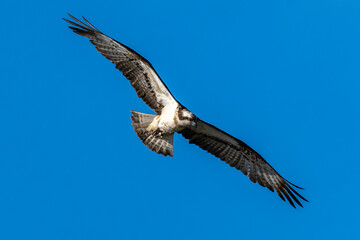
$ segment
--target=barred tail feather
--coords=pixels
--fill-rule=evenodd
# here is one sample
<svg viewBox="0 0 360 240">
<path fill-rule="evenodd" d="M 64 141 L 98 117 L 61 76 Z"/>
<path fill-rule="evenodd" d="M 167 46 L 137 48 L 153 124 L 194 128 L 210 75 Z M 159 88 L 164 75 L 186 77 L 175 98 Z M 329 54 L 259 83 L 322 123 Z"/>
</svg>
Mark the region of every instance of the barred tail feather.
<svg viewBox="0 0 360 240">
<path fill-rule="evenodd" d="M 161 137 L 155 136 L 150 132 L 147 129 L 156 116 L 152 114 L 146 114 L 134 111 L 131 111 L 132 115 L 131 117 L 132 121 L 132 125 L 137 135 L 141 140 L 151 151 L 155 151 L 156 153 L 161 154 L 165 156 L 170 155 L 172 158 L 173 154 L 173 138 L 174 134 L 163 136 Z"/>
</svg>

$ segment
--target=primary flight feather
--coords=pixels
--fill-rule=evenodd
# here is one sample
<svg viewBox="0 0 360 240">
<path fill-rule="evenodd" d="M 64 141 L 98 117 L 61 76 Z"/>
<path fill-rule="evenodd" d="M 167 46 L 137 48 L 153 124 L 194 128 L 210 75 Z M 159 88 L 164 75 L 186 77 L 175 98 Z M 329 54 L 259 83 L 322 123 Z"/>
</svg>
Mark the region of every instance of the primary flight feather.
<svg viewBox="0 0 360 240">
<path fill-rule="evenodd" d="M 214 155 L 247 175 L 251 181 L 276 192 L 283 200 L 287 199 L 290 204 L 295 208 L 295 203 L 302 207 L 299 198 L 305 201 L 308 201 L 293 188 L 301 188 L 291 183 L 285 179 L 273 168 L 254 150 L 242 141 L 211 125 L 201 120 L 176 100 L 150 63 L 144 58 L 130 48 L 107 36 L 100 31 L 84 18 L 84 23 L 69 14 L 72 20 L 63 19 L 71 24 L 70 28 L 76 33 L 92 40 L 89 40 L 101 54 L 115 64 L 115 66 L 130 82 L 135 89 L 138 96 L 143 99 L 146 104 L 156 112 L 156 115 L 140 113 L 135 111 L 131 111 L 132 124 L 137 135 L 141 140 L 150 150 L 165 156 L 169 155 L 173 157 L 173 137 L 175 132 L 182 134 L 189 142 L 194 144 Z"/>
</svg>

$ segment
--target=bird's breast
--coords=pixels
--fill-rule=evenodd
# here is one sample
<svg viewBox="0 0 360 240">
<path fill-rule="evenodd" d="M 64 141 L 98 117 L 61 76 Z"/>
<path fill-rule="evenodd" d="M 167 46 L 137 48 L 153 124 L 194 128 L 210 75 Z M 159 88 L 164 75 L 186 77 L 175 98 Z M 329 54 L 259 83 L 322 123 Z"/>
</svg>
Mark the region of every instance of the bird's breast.
<svg viewBox="0 0 360 240">
<path fill-rule="evenodd" d="M 178 130 L 178 127 L 175 120 L 176 119 L 177 109 L 177 104 L 169 104 L 164 107 L 160 116 L 159 123 L 158 125 L 160 130 L 164 133 L 173 133 Z"/>
</svg>

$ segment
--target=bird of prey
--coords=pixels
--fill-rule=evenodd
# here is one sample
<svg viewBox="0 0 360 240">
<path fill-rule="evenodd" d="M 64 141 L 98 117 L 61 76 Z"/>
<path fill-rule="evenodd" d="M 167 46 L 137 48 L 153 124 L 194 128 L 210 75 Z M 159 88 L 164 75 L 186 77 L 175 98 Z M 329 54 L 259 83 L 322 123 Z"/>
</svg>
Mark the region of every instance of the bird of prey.
<svg viewBox="0 0 360 240">
<path fill-rule="evenodd" d="M 130 48 L 107 36 L 93 26 L 90 22 L 83 18 L 84 22 L 79 20 L 69 14 L 72 20 L 63 19 L 67 22 L 71 24 L 70 28 L 76 33 L 90 39 L 90 41 L 101 54 L 115 64 L 115 66 L 130 82 L 135 89 L 138 96 L 151 108 L 155 111 L 156 115 L 131 111 L 132 125 L 137 135 L 146 146 L 152 151 L 165 156 L 173 156 L 173 141 L 174 133 L 178 133 L 182 135 L 192 143 L 207 151 L 248 176 L 251 181 L 269 189 L 274 193 L 274 189 L 283 201 L 287 200 L 295 208 L 295 203 L 302 207 L 302 205 L 298 198 L 308 201 L 296 191 L 295 188 L 301 188 L 291 183 L 284 178 L 272 167 L 266 162 L 262 156 L 242 141 L 236 138 L 212 125 L 201 120 L 193 113 L 176 100 L 153 67 L 150 62 Z"/>
</svg>

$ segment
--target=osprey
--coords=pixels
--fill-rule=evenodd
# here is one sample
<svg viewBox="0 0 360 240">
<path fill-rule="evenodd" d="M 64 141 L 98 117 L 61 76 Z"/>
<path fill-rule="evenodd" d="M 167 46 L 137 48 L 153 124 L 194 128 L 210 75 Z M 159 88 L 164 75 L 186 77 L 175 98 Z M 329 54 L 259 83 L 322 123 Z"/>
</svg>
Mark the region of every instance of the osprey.
<svg viewBox="0 0 360 240">
<path fill-rule="evenodd" d="M 146 146 L 152 151 L 165 156 L 173 156 L 173 138 L 175 132 L 184 136 L 191 143 L 196 145 L 214 155 L 224 161 L 231 166 L 241 171 L 248 176 L 251 181 L 269 189 L 274 193 L 274 189 L 283 201 L 286 198 L 291 205 L 295 207 L 294 201 L 302 207 L 298 197 L 305 201 L 308 201 L 293 188 L 301 188 L 291 183 L 284 178 L 273 168 L 266 162 L 262 156 L 242 141 L 232 136 L 210 124 L 201 120 L 176 100 L 154 69 L 150 62 L 130 48 L 107 36 L 100 31 L 84 18 L 84 23 L 69 14 L 73 21 L 63 19 L 74 26 L 69 27 L 76 33 L 87 38 L 92 39 L 90 41 L 101 54 L 114 63 L 116 68 L 127 78 L 135 89 L 139 98 L 142 98 L 145 103 L 156 112 L 156 115 L 131 111 L 132 125 L 137 135 Z"/>
</svg>

